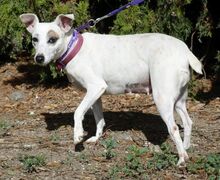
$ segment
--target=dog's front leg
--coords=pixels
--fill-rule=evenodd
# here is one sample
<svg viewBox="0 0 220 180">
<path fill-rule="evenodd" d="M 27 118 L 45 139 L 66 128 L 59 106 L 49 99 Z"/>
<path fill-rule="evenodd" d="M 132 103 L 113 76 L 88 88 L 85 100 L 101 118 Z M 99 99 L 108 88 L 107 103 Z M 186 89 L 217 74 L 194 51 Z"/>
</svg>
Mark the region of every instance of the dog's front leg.
<svg viewBox="0 0 220 180">
<path fill-rule="evenodd" d="M 88 110 L 101 96 L 105 91 L 107 87 L 106 83 L 104 82 L 97 83 L 97 80 L 95 84 L 89 84 L 87 87 L 87 92 L 84 98 L 76 110 L 74 114 L 74 123 L 75 121 L 74 128 L 74 144 L 78 144 L 79 143 L 83 140 L 83 136 L 84 132 L 82 123 L 85 114 Z"/>
<path fill-rule="evenodd" d="M 91 137 L 90 138 L 85 141 L 91 143 L 94 142 L 95 142 L 102 136 L 104 125 L 105 127 L 105 122 L 103 114 L 102 104 L 101 97 L 93 104 L 92 109 L 95 119 L 96 123 L 96 135 Z"/>
</svg>

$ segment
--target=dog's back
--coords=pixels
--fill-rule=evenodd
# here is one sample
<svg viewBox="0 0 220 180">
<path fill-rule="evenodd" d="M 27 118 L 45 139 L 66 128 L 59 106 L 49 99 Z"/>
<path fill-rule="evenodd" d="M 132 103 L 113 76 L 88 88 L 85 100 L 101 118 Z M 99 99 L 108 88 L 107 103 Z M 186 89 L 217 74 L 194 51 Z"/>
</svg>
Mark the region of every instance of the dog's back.
<svg viewBox="0 0 220 180">
<path fill-rule="evenodd" d="M 123 93 L 128 89 L 125 87 L 133 87 L 136 89 L 135 83 L 139 87 L 143 87 L 139 92 L 144 92 L 150 85 L 150 76 L 161 76 L 159 79 L 164 82 L 165 78 L 168 78 L 163 75 L 177 77 L 182 71 L 186 72 L 189 78 L 189 61 L 187 55 L 191 53 L 185 43 L 173 37 L 167 35 L 156 33 L 152 33 L 129 35 L 104 35 L 89 33 L 83 33 L 84 40 L 84 44 L 77 58 L 79 58 L 77 64 L 84 64 L 83 67 L 88 66 L 99 76 L 105 80 L 108 85 L 107 92 L 112 94 Z"/>
</svg>

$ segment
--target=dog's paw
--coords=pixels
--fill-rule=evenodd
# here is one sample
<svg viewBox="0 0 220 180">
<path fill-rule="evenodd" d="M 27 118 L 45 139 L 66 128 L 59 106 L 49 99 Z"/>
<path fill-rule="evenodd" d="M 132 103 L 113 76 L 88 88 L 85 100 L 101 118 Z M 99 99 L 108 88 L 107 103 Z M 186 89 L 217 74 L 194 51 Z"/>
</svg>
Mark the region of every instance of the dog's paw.
<svg viewBox="0 0 220 180">
<path fill-rule="evenodd" d="M 184 155 L 180 157 L 178 162 L 177 165 L 177 166 L 181 168 L 182 167 L 186 167 L 186 161 L 188 161 L 189 157 L 187 153 L 184 154 Z"/>
<path fill-rule="evenodd" d="M 177 164 L 177 167 L 182 168 L 180 167 L 185 167 L 186 165 L 184 158 L 182 158 L 184 157 L 180 158 Z"/>
<path fill-rule="evenodd" d="M 81 143 L 82 142 L 84 138 L 84 134 L 83 131 L 79 133 L 74 133 L 74 143 L 75 145 Z"/>
<path fill-rule="evenodd" d="M 74 137 L 74 143 L 75 145 L 80 143 L 81 141 L 82 143 L 83 137 L 84 136 L 76 136 L 78 137 Z"/>
<path fill-rule="evenodd" d="M 86 140 L 86 143 L 93 143 L 98 142 L 96 141 L 100 138 L 96 136 L 93 136 Z"/>
</svg>

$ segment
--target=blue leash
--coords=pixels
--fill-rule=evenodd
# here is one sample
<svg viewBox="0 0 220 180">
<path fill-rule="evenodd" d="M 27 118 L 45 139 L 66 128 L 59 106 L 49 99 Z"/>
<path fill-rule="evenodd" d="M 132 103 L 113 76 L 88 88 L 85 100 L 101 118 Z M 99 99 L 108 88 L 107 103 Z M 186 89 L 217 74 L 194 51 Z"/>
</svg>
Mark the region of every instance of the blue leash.
<svg viewBox="0 0 220 180">
<path fill-rule="evenodd" d="M 82 25 L 75 29 L 79 32 L 85 29 L 93 27 L 99 22 L 104 19 L 108 18 L 132 6 L 138 5 L 139 4 L 145 1 L 143 0 L 132 0 L 132 1 L 125 5 L 115 10 L 114 10 L 106 15 L 103 16 L 96 19 L 91 19 L 86 23 Z"/>
</svg>

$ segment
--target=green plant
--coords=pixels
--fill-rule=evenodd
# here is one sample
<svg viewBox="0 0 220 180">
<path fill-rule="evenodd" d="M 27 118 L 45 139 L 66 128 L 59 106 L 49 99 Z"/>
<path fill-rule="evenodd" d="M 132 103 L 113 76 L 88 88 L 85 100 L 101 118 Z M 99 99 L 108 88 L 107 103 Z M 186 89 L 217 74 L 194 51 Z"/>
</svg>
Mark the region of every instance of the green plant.
<svg viewBox="0 0 220 180">
<path fill-rule="evenodd" d="M 121 169 L 118 165 L 115 165 L 109 170 L 108 175 L 108 179 L 116 179 L 117 176 L 118 178 L 118 174 L 121 170 Z"/>
<path fill-rule="evenodd" d="M 44 82 L 51 82 L 58 79 L 62 79 L 60 78 L 65 76 L 63 75 L 65 75 L 63 71 L 57 71 L 56 66 L 57 65 L 53 62 L 52 62 L 48 65 L 50 66 L 42 67 L 41 68 L 39 72 L 39 80 L 41 83 Z"/>
<path fill-rule="evenodd" d="M 220 177 L 220 154 L 209 154 L 206 156 L 200 156 L 194 159 L 194 160 L 187 164 L 187 170 L 191 173 L 196 174 L 201 171 L 205 171 L 211 180 L 212 179 L 217 179 L 217 177 Z"/>
<path fill-rule="evenodd" d="M 73 153 L 71 151 L 67 151 L 66 156 L 66 158 L 61 162 L 66 165 L 71 166 L 74 164 L 74 160 L 73 162 L 74 157 Z M 78 156 L 77 155 L 77 157 L 78 157 Z"/>
<path fill-rule="evenodd" d="M 187 39 L 190 35 L 192 29 L 192 25 L 190 21 L 185 15 L 185 7 L 186 5 L 191 3 L 191 0 L 176 0 L 172 1 L 162 0 L 158 0 L 157 3 L 156 16 L 156 20 L 157 18 L 156 24 L 159 28 L 161 33 L 162 32 L 168 34 L 183 40 L 187 40 Z"/>
<path fill-rule="evenodd" d="M 75 18 L 75 26 L 77 26 L 81 25 L 85 23 L 90 19 L 89 4 L 88 0 L 84 0 L 82 1 L 78 1 L 80 2 L 76 4 L 75 13 L 74 12 Z M 95 27 L 91 29 L 88 29 L 88 31 L 96 31 L 96 28 Z"/>
<path fill-rule="evenodd" d="M 56 142 L 60 141 L 61 138 L 60 137 L 57 133 L 58 132 L 54 132 L 50 137 L 49 139 L 51 140 L 49 141 Z"/>
<path fill-rule="evenodd" d="M 170 145 L 166 143 L 163 143 L 161 146 L 161 148 L 162 152 L 156 152 L 154 153 L 152 158 L 148 160 L 147 165 L 148 168 L 154 170 L 160 170 L 165 169 L 171 166 L 175 166 L 177 162 L 178 158 L 175 154 L 172 153 Z"/>
<path fill-rule="evenodd" d="M 162 0 L 158 0 L 154 10 L 150 8 L 148 2 L 141 6 L 136 6 L 128 9 L 118 14 L 111 32 L 117 34 L 143 33 L 144 32 L 157 32 L 169 34 L 173 36 L 177 37 L 183 40 L 187 39 L 191 33 L 192 27 L 191 23 L 189 19 L 185 17 L 185 12 L 184 5 L 188 4 L 192 1 L 188 0 L 180 1 L 182 0 L 175 0 L 175 3 L 170 1 Z"/>
<path fill-rule="evenodd" d="M 152 10 L 149 9 L 148 6 L 144 7 L 146 6 L 140 7 L 142 6 L 135 6 L 125 10 L 118 14 L 116 20 L 114 21 L 114 25 L 112 28 L 111 33 L 118 34 L 130 34 L 147 32 L 151 31 L 151 22 L 153 23 L 155 20 L 154 13 L 153 15 Z"/>
<path fill-rule="evenodd" d="M 19 161 L 22 162 L 24 170 L 28 172 L 29 173 L 36 171 L 36 168 L 39 167 L 46 165 L 46 157 L 42 154 L 38 154 L 40 155 L 34 155 L 36 156 L 30 155 L 20 155 L 19 157 Z"/>
<path fill-rule="evenodd" d="M 9 124 L 9 122 L 5 120 L 0 119 L 0 135 L 6 134 L 4 133 L 6 132 L 11 128 L 11 124 Z"/>
<path fill-rule="evenodd" d="M 206 158 L 204 167 L 206 172 L 208 173 L 206 174 L 220 176 L 220 154 L 208 154 L 208 156 Z"/>
<path fill-rule="evenodd" d="M 139 175 L 143 172 L 144 172 L 144 163 L 142 163 L 141 158 L 144 154 L 148 152 L 149 151 L 145 148 L 140 148 L 135 145 L 133 145 L 128 147 L 128 153 L 126 157 L 125 156 L 125 161 L 126 161 L 125 165 L 123 169 L 123 171 L 126 176 L 135 177 Z"/>
<path fill-rule="evenodd" d="M 80 153 L 77 157 L 77 158 L 79 161 L 79 162 L 87 164 L 88 162 L 89 164 L 89 159 L 88 155 L 84 153 Z"/>
<path fill-rule="evenodd" d="M 22 38 L 24 34 L 24 29 L 18 17 L 20 13 L 21 14 L 26 11 L 30 11 L 27 1 L 17 0 L 10 0 L 12 1 L 5 0 L 1 0 L 0 7 L 0 24 L 4 24 L 4 26 L 0 26 L 0 55 L 4 54 L 10 57 L 15 57 L 15 54 L 19 52 L 22 48 Z M 29 37 L 25 42 L 26 45 L 31 42 Z"/>
<path fill-rule="evenodd" d="M 149 152 L 147 148 L 142 148 L 135 146 L 137 145 L 132 145 L 127 148 L 127 152 L 128 151 L 124 158 L 124 162 L 118 163 L 111 168 L 108 173 L 108 178 L 111 179 L 116 179 L 120 177 L 125 177 L 125 176 L 138 178 L 143 179 L 148 179 L 146 174 L 144 173 L 146 170 L 144 163 L 145 160 L 143 158 L 146 154 L 147 153 Z"/>
<path fill-rule="evenodd" d="M 198 37 L 201 42 L 201 38 L 206 37 L 212 37 L 212 32 L 213 26 L 211 22 L 210 15 L 209 17 L 208 4 L 208 0 L 202 0 L 202 8 L 200 12 L 200 16 L 198 17 L 197 22 L 195 26 L 195 28 L 198 32 Z"/>
<path fill-rule="evenodd" d="M 114 138 L 110 138 L 108 139 L 107 139 L 101 142 L 102 146 L 103 145 L 105 149 L 105 151 L 102 155 L 107 159 L 111 159 L 117 155 L 115 154 L 117 153 L 113 152 L 113 150 L 117 145 L 117 143 L 115 139 Z"/>
<path fill-rule="evenodd" d="M 0 130 L 5 130 L 10 128 L 12 126 L 6 121 L 1 119 L 0 122 Z"/>
</svg>

